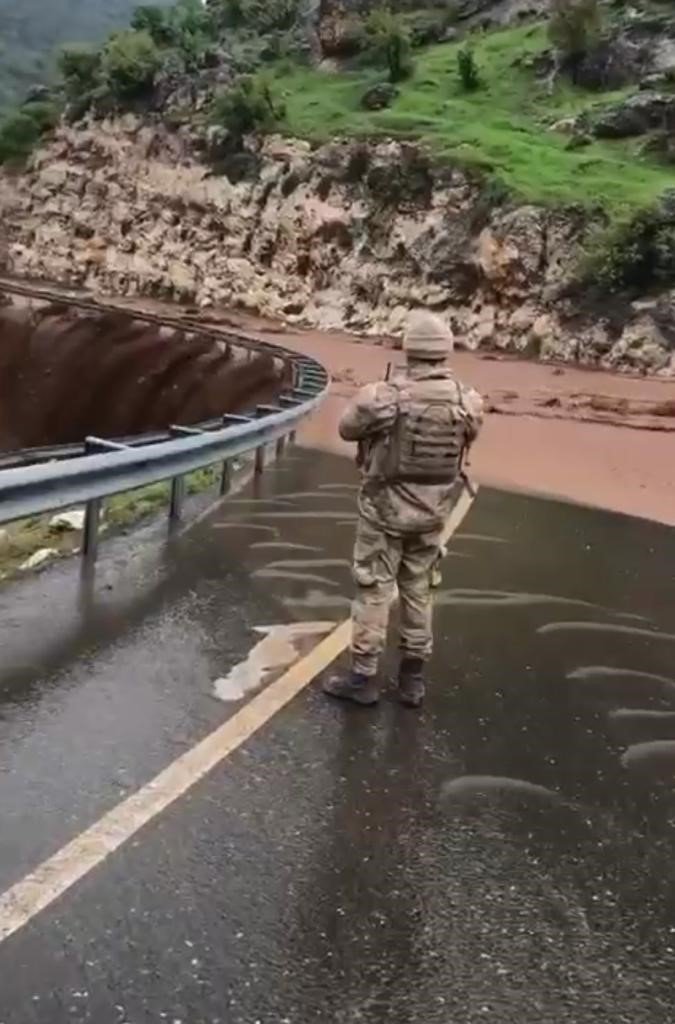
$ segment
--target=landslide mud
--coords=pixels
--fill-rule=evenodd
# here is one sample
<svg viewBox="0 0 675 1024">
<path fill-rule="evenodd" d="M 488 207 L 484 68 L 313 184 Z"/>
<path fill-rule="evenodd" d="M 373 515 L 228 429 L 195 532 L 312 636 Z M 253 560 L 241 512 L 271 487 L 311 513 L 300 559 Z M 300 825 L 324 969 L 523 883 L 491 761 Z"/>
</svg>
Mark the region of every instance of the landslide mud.
<svg viewBox="0 0 675 1024">
<path fill-rule="evenodd" d="M 88 435 L 119 437 L 165 429 L 174 424 L 189 425 L 271 401 L 287 383 L 287 369 L 267 353 L 248 359 L 244 351 L 197 332 L 177 330 L 142 321 L 123 313 L 85 313 L 60 305 L 45 305 L 37 310 L 11 304 L 0 309 L 0 450 L 80 442 Z"/>
<path fill-rule="evenodd" d="M 458 376 L 486 395 L 488 412 L 483 433 L 471 456 L 471 472 L 482 485 L 544 494 L 663 522 L 675 526 L 675 439 L 669 412 L 675 399 L 675 381 L 632 377 L 570 367 L 557 367 L 519 361 L 486 359 L 468 352 L 456 352 L 451 359 Z M 337 428 L 340 415 L 359 383 L 383 377 L 388 361 L 400 362 L 401 354 L 384 347 L 355 342 L 354 338 L 278 325 L 226 311 L 219 322 L 212 312 L 210 319 L 316 358 L 330 371 L 334 382 L 329 397 L 299 433 L 302 444 L 353 456 L 353 446 L 340 441 Z M 630 543 L 630 524 L 626 522 L 624 543 Z M 616 538 L 608 542 L 607 557 L 611 558 Z M 560 405 L 544 405 L 555 396 Z"/>
</svg>

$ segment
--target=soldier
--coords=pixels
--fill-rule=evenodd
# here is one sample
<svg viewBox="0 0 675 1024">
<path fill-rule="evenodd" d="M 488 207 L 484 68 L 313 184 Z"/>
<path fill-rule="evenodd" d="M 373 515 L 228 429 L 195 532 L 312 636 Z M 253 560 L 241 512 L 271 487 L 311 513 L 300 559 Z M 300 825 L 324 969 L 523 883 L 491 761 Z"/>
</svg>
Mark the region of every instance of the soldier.
<svg viewBox="0 0 675 1024">
<path fill-rule="evenodd" d="M 353 569 L 357 592 L 353 606 L 352 665 L 349 677 L 330 679 L 323 688 L 328 695 L 371 706 L 380 700 L 376 678 L 379 660 L 385 646 L 390 607 L 398 587 L 400 606 L 400 646 L 399 699 L 405 706 L 420 707 L 425 695 L 424 669 L 432 650 L 432 578 L 440 563 L 443 527 L 468 481 L 463 471 L 464 456 L 477 437 L 482 424 L 483 402 L 477 392 L 460 384 L 445 361 L 453 348 L 453 334 L 440 318 L 423 310 L 411 313 L 403 342 L 407 360 L 403 374 L 363 387 L 343 414 L 339 428 L 342 439 L 358 443 L 362 481 Z"/>
</svg>

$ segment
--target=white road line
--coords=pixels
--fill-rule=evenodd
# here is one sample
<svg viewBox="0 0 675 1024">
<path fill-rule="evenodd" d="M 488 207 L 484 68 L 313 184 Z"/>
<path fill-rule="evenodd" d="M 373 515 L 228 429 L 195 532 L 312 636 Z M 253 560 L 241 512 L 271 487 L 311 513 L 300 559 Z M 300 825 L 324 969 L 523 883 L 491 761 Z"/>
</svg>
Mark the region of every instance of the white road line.
<svg viewBox="0 0 675 1024">
<path fill-rule="evenodd" d="M 252 700 L 234 716 L 174 762 L 147 785 L 117 806 L 0 897 L 0 943 L 14 934 L 104 860 L 139 830 L 173 803 L 248 739 L 289 702 L 314 678 L 332 663 L 348 645 L 350 637 L 350 621 L 340 625 L 308 655 Z"/>
<path fill-rule="evenodd" d="M 351 636 L 351 620 L 346 620 L 339 625 L 306 656 L 254 698 L 225 723 L 176 760 L 139 791 L 118 805 L 24 878 L 0 896 L 0 943 L 16 933 L 106 859 L 136 833 L 169 807 L 251 737 L 335 660 L 348 647 Z M 444 542 L 456 531 L 470 509 L 473 499 L 465 491 L 448 522 L 444 535 Z"/>
</svg>

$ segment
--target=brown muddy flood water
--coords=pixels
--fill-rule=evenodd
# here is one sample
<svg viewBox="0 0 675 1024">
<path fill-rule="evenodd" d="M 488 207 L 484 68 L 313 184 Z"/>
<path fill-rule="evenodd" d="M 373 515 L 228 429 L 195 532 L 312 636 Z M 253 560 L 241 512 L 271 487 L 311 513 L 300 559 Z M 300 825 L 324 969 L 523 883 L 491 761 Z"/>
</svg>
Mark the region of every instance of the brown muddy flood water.
<svg viewBox="0 0 675 1024">
<path fill-rule="evenodd" d="M 119 437 L 165 429 L 174 424 L 190 425 L 272 401 L 286 382 L 284 366 L 267 353 L 247 358 L 246 352 L 195 331 L 171 329 L 139 320 L 124 312 L 82 313 L 61 305 L 30 309 L 16 305 L 0 309 L 0 450 L 80 442 L 88 435 Z"/>
</svg>

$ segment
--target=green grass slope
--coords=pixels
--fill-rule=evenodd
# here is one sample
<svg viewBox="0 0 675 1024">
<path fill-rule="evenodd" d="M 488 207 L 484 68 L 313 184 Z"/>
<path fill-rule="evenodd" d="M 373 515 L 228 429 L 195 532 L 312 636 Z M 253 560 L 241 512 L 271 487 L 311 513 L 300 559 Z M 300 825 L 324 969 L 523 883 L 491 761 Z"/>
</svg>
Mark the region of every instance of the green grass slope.
<svg viewBox="0 0 675 1024">
<path fill-rule="evenodd" d="M 337 136 L 397 136 L 416 138 L 430 144 L 437 153 L 464 164 L 480 167 L 502 180 L 525 200 L 544 203 L 603 205 L 611 214 L 625 214 L 650 202 L 666 188 L 675 186 L 675 173 L 639 156 L 639 142 L 596 142 L 578 151 L 565 148 L 569 139 L 549 127 L 556 121 L 579 113 L 590 106 L 620 98 L 622 93 L 589 94 L 560 83 L 551 95 L 529 70 L 513 63 L 518 59 L 536 54 L 547 47 L 546 27 L 532 25 L 478 35 L 472 42 L 483 86 L 472 94 L 462 91 L 457 71 L 458 44 L 439 45 L 417 53 L 415 76 L 401 87 L 401 95 L 390 109 L 372 113 L 359 108 L 364 89 L 384 76 L 371 71 L 330 73 L 300 69 L 279 71 L 275 87 L 285 96 L 289 133 L 318 141 Z"/>
</svg>

